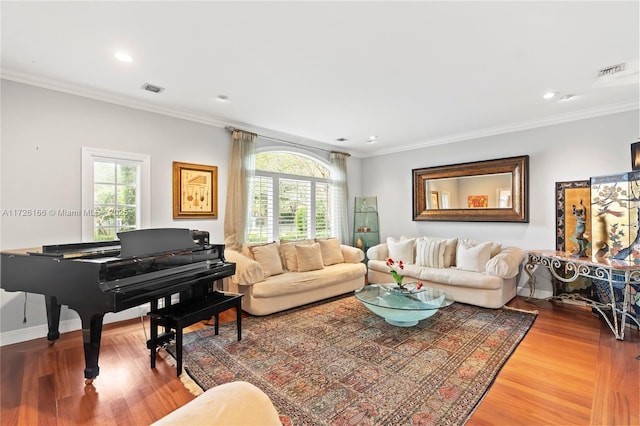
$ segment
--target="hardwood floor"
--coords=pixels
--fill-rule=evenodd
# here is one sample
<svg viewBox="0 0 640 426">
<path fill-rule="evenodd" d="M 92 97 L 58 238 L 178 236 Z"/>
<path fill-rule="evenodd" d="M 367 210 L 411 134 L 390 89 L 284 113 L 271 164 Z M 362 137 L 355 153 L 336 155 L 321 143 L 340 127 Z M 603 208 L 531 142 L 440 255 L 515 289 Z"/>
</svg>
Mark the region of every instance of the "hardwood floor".
<svg viewBox="0 0 640 426">
<path fill-rule="evenodd" d="M 509 304 L 520 309 L 537 309 L 540 313 L 532 328 L 502 370 L 467 425 L 640 425 L 640 349 L 640 332 L 635 328 L 626 328 L 625 341 L 617 341 L 605 323 L 584 307 L 539 302 L 532 304 L 519 297 Z M 80 331 L 63 334 L 55 345 L 49 346 L 44 338 L 0 348 L 1 380 L 1 425 L 147 425 L 194 398 L 177 377 L 173 366 L 159 357 L 155 371 L 150 369 L 145 335 L 140 320 L 130 320 L 122 323 L 106 325 L 103 333 L 100 360 L 101 374 L 91 386 L 85 386 L 83 376 L 84 363 Z M 229 310 L 221 316 L 223 321 L 235 321 L 235 312 Z M 191 328 L 206 327 L 201 323 Z"/>
<path fill-rule="evenodd" d="M 526 309 L 537 307 L 540 313 L 532 328 L 502 370 L 485 398 L 467 424 L 472 425 L 511 425 L 520 424 L 543 425 L 640 425 L 640 358 L 640 335 L 637 328 L 626 328 L 624 341 L 616 340 L 606 323 L 587 308 L 541 301 L 533 305 L 518 297 L 509 305 Z"/>
</svg>

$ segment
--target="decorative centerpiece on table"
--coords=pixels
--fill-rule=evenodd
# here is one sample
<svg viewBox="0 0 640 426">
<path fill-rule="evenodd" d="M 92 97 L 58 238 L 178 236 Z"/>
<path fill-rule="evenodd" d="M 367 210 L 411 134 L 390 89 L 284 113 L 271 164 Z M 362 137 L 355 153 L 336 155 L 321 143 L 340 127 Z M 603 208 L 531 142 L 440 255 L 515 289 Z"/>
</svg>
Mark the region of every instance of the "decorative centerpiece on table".
<svg viewBox="0 0 640 426">
<path fill-rule="evenodd" d="M 402 260 L 395 262 L 392 258 L 388 258 L 386 262 L 387 266 L 390 268 L 390 272 L 395 282 L 396 286 L 390 289 L 399 292 L 404 292 L 408 293 L 417 291 L 422 289 L 424 283 L 420 282 L 416 282 L 404 283 L 403 281 L 404 277 L 398 272 L 404 269 L 404 264 Z"/>
</svg>

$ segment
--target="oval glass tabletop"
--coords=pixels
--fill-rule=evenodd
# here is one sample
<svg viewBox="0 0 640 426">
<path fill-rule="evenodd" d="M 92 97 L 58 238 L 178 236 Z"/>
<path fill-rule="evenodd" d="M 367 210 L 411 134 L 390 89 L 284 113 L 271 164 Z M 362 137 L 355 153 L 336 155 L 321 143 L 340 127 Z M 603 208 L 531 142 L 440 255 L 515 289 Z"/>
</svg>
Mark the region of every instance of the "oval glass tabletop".
<svg viewBox="0 0 640 426">
<path fill-rule="evenodd" d="M 454 303 L 453 298 L 447 293 L 441 290 L 424 286 L 416 293 L 404 293 L 392 290 L 397 286 L 393 284 L 372 284 L 355 291 L 355 297 L 368 309 L 385 319 L 389 324 L 406 327 L 415 325 L 421 320 L 428 318 L 436 313 L 438 309 L 446 307 Z"/>
</svg>

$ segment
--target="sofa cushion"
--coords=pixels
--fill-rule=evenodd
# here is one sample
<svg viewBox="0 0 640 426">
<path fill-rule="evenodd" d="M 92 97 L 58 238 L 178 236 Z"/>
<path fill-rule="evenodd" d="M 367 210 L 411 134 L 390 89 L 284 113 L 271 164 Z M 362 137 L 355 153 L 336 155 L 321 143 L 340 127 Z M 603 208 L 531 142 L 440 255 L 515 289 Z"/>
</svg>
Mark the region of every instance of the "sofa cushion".
<svg viewBox="0 0 640 426">
<path fill-rule="evenodd" d="M 457 246 L 456 257 L 456 265 L 458 269 L 476 272 L 484 272 L 487 263 L 491 256 L 492 242 L 487 242 L 472 246 L 468 245 L 463 241 L 459 241 Z"/>
<path fill-rule="evenodd" d="M 419 280 L 424 282 L 428 287 L 430 282 L 448 285 L 472 288 L 487 289 L 498 289 L 502 287 L 504 281 L 501 277 L 454 268 L 440 268 L 422 267 L 415 265 L 406 265 L 402 273 L 405 277 L 405 281 Z M 388 278 L 389 283 L 394 281 L 388 273 L 389 270 L 384 261 L 376 260 L 369 260 L 368 264 L 368 268 L 374 271 L 384 273 Z M 274 278 L 286 277 L 286 274 Z"/>
<path fill-rule="evenodd" d="M 277 275 L 283 273 L 282 263 L 279 251 L 279 243 L 271 243 L 271 244 L 251 246 L 250 250 L 255 261 L 261 265 L 264 271 L 265 278 L 273 275 Z"/>
<path fill-rule="evenodd" d="M 364 279 L 363 277 L 366 273 L 366 266 L 361 263 L 343 263 L 329 266 L 322 269 L 306 272 L 289 272 L 276 276 L 271 277 L 267 280 L 254 284 L 252 288 L 252 296 L 256 298 L 266 298 L 282 296 L 291 294 L 294 299 L 296 294 L 323 287 L 345 282 L 356 279 L 361 279 L 364 286 Z"/>
<path fill-rule="evenodd" d="M 323 269 L 324 265 L 319 243 L 315 243 L 310 245 L 295 245 L 296 254 L 298 262 L 298 272 L 303 272 Z"/>
<path fill-rule="evenodd" d="M 425 266 L 439 268 L 445 268 L 445 261 L 444 257 L 446 245 L 446 240 L 435 238 L 424 237 L 416 239 L 416 260 L 415 264 L 418 266 Z"/>
<path fill-rule="evenodd" d="M 328 239 L 318 239 L 316 240 L 320 247 L 323 263 L 326 266 L 328 266 L 339 263 L 345 262 L 340 243 L 336 238 L 330 238 Z"/>
<path fill-rule="evenodd" d="M 397 262 L 401 260 L 406 264 L 411 264 L 415 263 L 414 248 L 415 238 L 410 238 L 397 240 L 388 236 L 387 240 L 388 252 L 389 258 L 390 258 Z"/>
</svg>

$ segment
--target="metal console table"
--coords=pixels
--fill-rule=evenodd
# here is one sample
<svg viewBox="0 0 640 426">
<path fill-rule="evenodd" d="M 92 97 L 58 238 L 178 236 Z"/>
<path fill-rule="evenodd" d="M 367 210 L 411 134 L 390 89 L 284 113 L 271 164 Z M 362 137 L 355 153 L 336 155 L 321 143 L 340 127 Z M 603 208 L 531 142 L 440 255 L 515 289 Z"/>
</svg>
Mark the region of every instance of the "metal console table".
<svg viewBox="0 0 640 426">
<path fill-rule="evenodd" d="M 554 295 L 551 299 L 570 300 L 579 300 L 597 310 L 605 320 L 618 340 L 624 340 L 625 325 L 627 316 L 640 328 L 640 323 L 633 315 L 629 314 L 628 309 L 630 302 L 630 283 L 640 283 L 640 265 L 636 265 L 630 262 L 606 258 L 572 257 L 571 253 L 551 250 L 534 250 L 526 252 L 527 258 L 524 269 L 529 277 L 530 297 L 534 295 L 536 281 L 533 272 L 537 265 L 546 267 L 557 280 L 566 283 L 575 281 L 580 276 L 607 282 L 611 296 L 609 303 L 602 303 L 574 294 L 558 294 L 554 283 L 553 291 Z M 624 284 L 623 292 L 622 309 L 618 308 L 614 290 L 614 282 Z M 561 276 L 556 271 L 561 268 L 565 271 L 566 276 Z M 606 311 L 612 314 L 607 316 Z"/>
</svg>

